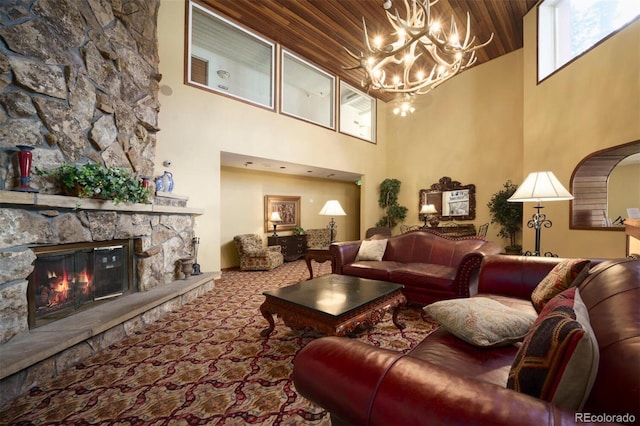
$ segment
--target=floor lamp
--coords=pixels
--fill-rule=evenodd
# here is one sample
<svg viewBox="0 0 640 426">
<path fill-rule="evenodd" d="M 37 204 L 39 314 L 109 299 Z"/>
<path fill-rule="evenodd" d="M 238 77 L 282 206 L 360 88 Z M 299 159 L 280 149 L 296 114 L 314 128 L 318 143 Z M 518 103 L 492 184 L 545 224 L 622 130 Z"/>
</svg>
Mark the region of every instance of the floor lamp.
<svg viewBox="0 0 640 426">
<path fill-rule="evenodd" d="M 539 211 L 543 208 L 541 201 L 552 201 L 571 200 L 574 198 L 564 187 L 555 176 L 552 172 L 548 171 L 530 173 L 524 181 L 507 201 L 512 202 L 536 202 L 536 212 L 528 222 L 527 227 L 535 229 L 535 252 L 526 251 L 524 255 L 529 255 L 540 256 L 541 252 L 540 248 L 541 232 L 542 227 L 548 228 L 552 227 L 552 222 L 545 217 L 547 216 Z M 544 256 L 551 256 L 555 257 L 554 253 L 548 252 Z"/>
<path fill-rule="evenodd" d="M 332 216 L 328 226 L 330 230 L 330 243 L 333 243 L 335 240 L 335 232 L 337 228 L 334 218 L 336 216 L 346 216 L 345 212 L 337 200 L 328 200 L 325 204 L 319 213 L 319 215 L 328 216 Z"/>
</svg>

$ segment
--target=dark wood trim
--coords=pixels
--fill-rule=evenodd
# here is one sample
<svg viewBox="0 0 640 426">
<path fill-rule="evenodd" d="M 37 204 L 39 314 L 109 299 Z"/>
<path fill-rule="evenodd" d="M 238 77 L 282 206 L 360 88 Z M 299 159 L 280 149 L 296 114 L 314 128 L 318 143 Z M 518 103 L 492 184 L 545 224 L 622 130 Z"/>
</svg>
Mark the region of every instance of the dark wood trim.
<svg viewBox="0 0 640 426">
<path fill-rule="evenodd" d="M 640 139 L 625 144 L 600 150 L 589 155 L 579 162 L 572 174 L 570 181 L 571 192 L 575 198 L 570 202 L 569 216 L 570 222 L 570 229 L 620 231 L 625 229 L 621 227 L 608 227 L 602 226 L 608 206 L 607 197 L 609 175 L 619 162 L 630 155 L 640 152 Z"/>
</svg>

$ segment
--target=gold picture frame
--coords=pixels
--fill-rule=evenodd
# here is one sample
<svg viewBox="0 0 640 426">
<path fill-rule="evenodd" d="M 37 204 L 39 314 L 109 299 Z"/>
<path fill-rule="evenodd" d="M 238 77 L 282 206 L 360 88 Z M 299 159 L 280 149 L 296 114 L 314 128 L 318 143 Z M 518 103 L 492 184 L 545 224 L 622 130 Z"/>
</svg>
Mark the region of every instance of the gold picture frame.
<svg viewBox="0 0 640 426">
<path fill-rule="evenodd" d="M 264 203 L 264 229 L 265 233 L 273 230 L 273 224 L 269 221 L 272 211 L 278 211 L 282 220 L 277 226 L 277 231 L 290 231 L 300 226 L 300 196 L 282 196 L 266 195 Z"/>
</svg>

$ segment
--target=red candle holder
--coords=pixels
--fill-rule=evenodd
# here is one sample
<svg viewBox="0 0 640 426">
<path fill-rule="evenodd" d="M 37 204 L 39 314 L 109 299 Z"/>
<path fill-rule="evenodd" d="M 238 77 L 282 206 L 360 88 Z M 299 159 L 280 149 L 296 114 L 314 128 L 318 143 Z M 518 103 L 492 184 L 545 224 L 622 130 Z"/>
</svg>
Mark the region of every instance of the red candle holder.
<svg viewBox="0 0 640 426">
<path fill-rule="evenodd" d="M 32 161 L 32 153 L 33 147 L 30 146 L 20 145 L 15 146 L 20 150 L 18 154 L 20 177 L 20 182 L 19 186 L 13 189 L 14 191 L 27 192 L 31 192 L 36 193 L 40 191 L 30 186 L 30 177 Z"/>
</svg>

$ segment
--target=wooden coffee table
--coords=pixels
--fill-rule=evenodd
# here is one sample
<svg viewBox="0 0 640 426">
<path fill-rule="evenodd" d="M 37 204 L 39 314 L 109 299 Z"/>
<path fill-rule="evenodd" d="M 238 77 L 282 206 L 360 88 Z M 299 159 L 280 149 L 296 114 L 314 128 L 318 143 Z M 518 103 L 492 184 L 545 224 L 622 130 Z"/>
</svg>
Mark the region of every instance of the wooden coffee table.
<svg viewBox="0 0 640 426">
<path fill-rule="evenodd" d="M 313 330 L 321 334 L 339 336 L 351 333 L 361 326 L 370 327 L 380 322 L 387 311 L 393 310 L 393 322 L 400 330 L 406 326 L 397 319 L 398 308 L 406 304 L 406 299 L 400 290 L 405 286 L 398 284 L 343 275 L 331 274 L 263 293 L 266 298 L 259 310 L 270 325 L 260 333 L 265 338 L 275 329 L 274 315 L 278 315 L 286 325 L 295 330 Z"/>
</svg>

